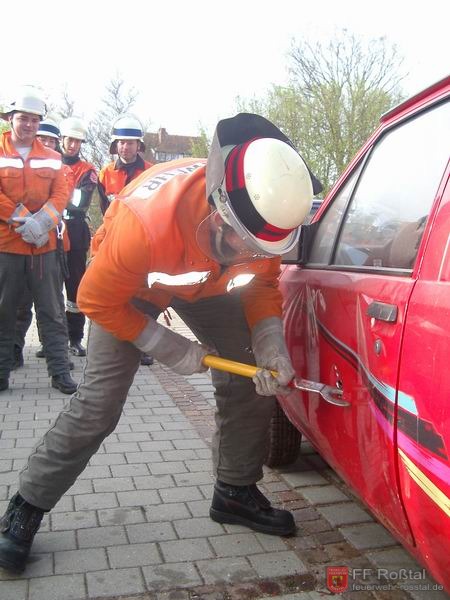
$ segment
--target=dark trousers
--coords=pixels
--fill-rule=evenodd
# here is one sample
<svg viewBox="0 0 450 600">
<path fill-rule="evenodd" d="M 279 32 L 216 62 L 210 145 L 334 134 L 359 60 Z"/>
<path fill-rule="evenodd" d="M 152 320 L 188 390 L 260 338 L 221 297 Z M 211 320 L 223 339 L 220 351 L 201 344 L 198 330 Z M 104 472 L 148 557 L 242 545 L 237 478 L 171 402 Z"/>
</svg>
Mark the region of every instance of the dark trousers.
<svg viewBox="0 0 450 600">
<path fill-rule="evenodd" d="M 69 338 L 71 342 L 81 342 L 84 336 L 85 316 L 80 311 L 76 303 L 76 298 L 79 285 L 86 269 L 87 250 L 83 249 L 74 249 L 67 252 L 67 261 L 69 274 L 69 278 L 65 282 L 66 293 L 67 297 L 66 314 Z"/>
<path fill-rule="evenodd" d="M 32 293 L 28 285 L 25 285 L 19 305 L 17 309 L 15 335 L 14 345 L 22 349 L 24 348 L 26 335 L 32 321 L 33 315 L 32 311 L 33 301 Z"/>
<path fill-rule="evenodd" d="M 48 372 L 50 376 L 69 372 L 67 325 L 63 309 L 62 290 L 62 276 L 60 264 L 56 251 L 46 253 L 35 256 L 6 253 L 0 253 L 0 378 L 8 378 L 13 362 L 17 309 L 21 305 L 22 297 L 28 287 L 35 306 L 42 342 L 46 350 L 46 356 Z"/>
</svg>

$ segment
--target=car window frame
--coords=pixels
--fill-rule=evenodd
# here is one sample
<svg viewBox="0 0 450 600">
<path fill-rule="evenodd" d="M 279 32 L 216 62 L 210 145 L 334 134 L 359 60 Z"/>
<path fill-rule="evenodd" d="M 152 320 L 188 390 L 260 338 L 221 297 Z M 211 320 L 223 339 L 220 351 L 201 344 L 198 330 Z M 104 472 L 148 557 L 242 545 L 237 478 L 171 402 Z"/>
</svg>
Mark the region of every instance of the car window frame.
<svg viewBox="0 0 450 600">
<path fill-rule="evenodd" d="M 412 277 L 428 240 L 431 217 L 436 208 L 436 199 L 437 191 L 446 169 L 443 170 L 442 176 L 436 188 L 436 193 L 431 203 L 424 230 L 418 247 L 413 266 L 408 268 L 356 265 L 344 265 L 332 264 L 335 259 L 338 243 L 345 223 L 348 212 L 373 152 L 386 136 L 405 124 L 438 107 L 449 102 L 447 97 L 424 106 L 419 107 L 384 128 L 376 136 L 376 132 L 368 147 L 347 173 L 336 191 L 325 205 L 319 216 L 313 218 L 312 223 L 302 228 L 299 244 L 298 257 L 296 261 L 287 261 L 283 264 L 294 264 L 305 269 L 317 269 L 333 271 L 340 271 L 395 276 Z M 352 188 L 349 192 L 347 202 L 335 232 L 328 263 L 322 262 L 311 262 L 309 257 L 315 240 L 320 223 L 345 187 L 346 184 L 354 175 L 359 170 Z"/>
</svg>

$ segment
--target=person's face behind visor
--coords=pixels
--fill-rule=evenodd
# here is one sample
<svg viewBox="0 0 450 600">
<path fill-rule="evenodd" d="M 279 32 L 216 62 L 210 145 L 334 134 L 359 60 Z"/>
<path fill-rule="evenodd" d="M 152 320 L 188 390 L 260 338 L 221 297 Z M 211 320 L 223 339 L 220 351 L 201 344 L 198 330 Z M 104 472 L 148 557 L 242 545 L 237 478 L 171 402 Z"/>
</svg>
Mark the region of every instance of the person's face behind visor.
<svg viewBox="0 0 450 600">
<path fill-rule="evenodd" d="M 243 238 L 225 221 L 217 210 L 213 210 L 210 215 L 201 222 L 198 227 L 196 236 L 199 247 L 208 257 L 222 265 L 233 265 L 251 262 L 265 258 L 273 257 L 274 255 L 264 254 L 262 250 L 258 252 L 248 246 Z"/>
</svg>

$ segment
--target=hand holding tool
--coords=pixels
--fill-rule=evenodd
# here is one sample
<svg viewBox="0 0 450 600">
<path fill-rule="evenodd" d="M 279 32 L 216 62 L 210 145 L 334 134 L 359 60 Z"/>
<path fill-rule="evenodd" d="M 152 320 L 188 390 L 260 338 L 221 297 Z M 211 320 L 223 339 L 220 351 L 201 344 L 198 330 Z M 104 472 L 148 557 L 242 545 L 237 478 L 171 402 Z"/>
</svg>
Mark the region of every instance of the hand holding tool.
<svg viewBox="0 0 450 600">
<path fill-rule="evenodd" d="M 343 407 L 351 405 L 346 401 L 341 399 L 342 391 L 335 387 L 301 378 L 294 377 L 288 385 L 290 388 L 312 392 L 319 393 L 324 400 L 334 405 Z M 208 367 L 232 373 L 246 377 L 252 378 L 260 367 L 226 359 L 213 355 L 208 354 L 203 357 L 203 364 Z M 277 377 L 277 371 L 270 371 L 273 376 Z"/>
</svg>

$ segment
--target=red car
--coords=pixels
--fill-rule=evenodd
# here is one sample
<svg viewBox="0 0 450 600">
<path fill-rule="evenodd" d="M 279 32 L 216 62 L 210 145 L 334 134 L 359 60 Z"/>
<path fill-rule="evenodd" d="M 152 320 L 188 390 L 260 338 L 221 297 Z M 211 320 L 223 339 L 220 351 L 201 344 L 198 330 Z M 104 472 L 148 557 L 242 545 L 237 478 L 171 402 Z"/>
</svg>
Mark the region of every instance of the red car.
<svg viewBox="0 0 450 600">
<path fill-rule="evenodd" d="M 450 590 L 450 189 L 449 183 L 450 83 L 449 76 L 382 116 L 380 125 L 337 182 L 303 232 L 297 259 L 282 269 L 281 285 L 284 297 L 284 321 L 289 350 L 298 376 L 341 389 L 345 406 L 332 405 L 315 392 L 294 392 L 279 401 L 294 428 L 305 434 L 320 453 L 381 521 L 446 589 Z M 287 438 L 278 437 L 276 450 L 280 456 Z"/>
</svg>

